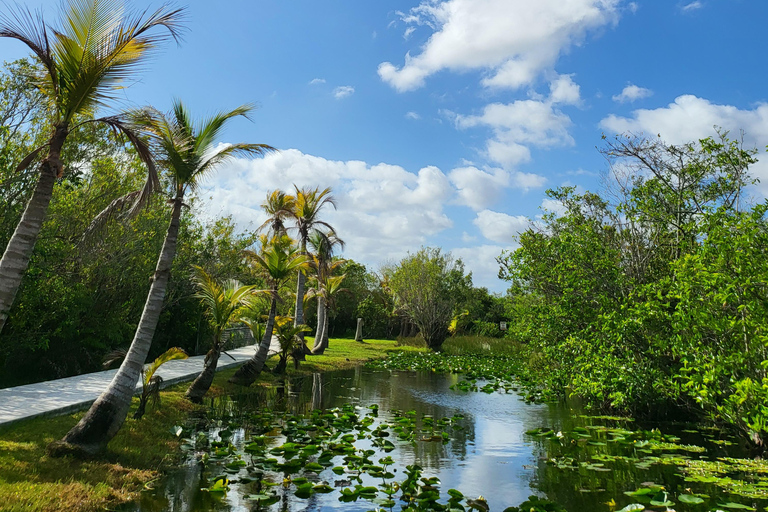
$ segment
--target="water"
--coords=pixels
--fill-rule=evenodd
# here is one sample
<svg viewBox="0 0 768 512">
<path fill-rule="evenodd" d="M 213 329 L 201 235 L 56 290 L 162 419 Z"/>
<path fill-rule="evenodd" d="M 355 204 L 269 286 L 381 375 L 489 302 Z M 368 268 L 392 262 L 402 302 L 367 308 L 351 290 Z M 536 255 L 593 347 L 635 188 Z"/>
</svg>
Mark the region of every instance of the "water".
<svg viewBox="0 0 768 512">
<path fill-rule="evenodd" d="M 448 443 L 418 440 L 413 444 L 393 440 L 396 448 L 388 454 L 377 453 L 375 459 L 389 454 L 395 461 L 395 479 L 403 480 L 405 465 L 420 464 L 425 477 L 438 476 L 443 494 L 452 487 L 475 499 L 482 494 L 493 512 L 522 503 L 531 494 L 555 500 L 571 512 L 610 511 L 605 503 L 615 499 L 614 510 L 642 499 L 624 494 L 655 482 L 671 494 L 706 492 L 711 509 L 677 503 L 674 510 L 715 510 L 714 506 L 731 501 L 766 506 L 765 500 L 728 495 L 712 483 L 684 481 L 685 473 L 676 464 L 637 464 L 642 457 L 679 457 L 680 451 L 645 450 L 632 444 L 607 443 L 616 436 L 602 427 L 636 430 L 655 427 L 618 420 L 585 418 L 580 410 L 560 404 L 527 404 L 513 393 L 464 393 L 448 389 L 459 377 L 429 373 L 377 371 L 359 368 L 348 371 L 320 374 L 287 382 L 278 388 L 212 400 L 208 416 L 190 425 L 217 438 L 216 432 L 234 421 L 231 442 L 240 452 L 253 434 L 248 428 L 237 428 L 243 415 L 266 406 L 301 414 L 316 409 L 329 409 L 350 404 L 359 407 L 359 416 L 365 416 L 371 403 L 380 406 L 376 424 L 396 421 L 394 411 L 416 411 L 416 417 L 448 418 L 461 414 L 460 429 L 451 429 Z M 189 451 L 187 464 L 156 484 L 154 490 L 142 493 L 140 501 L 124 509 L 137 512 L 246 511 L 258 509 L 246 496 L 260 492 L 255 482 L 234 483 L 226 494 L 215 495 L 199 489 L 208 485 L 223 469 L 210 464 L 205 470 L 198 464 L 200 453 Z M 362 499 L 352 503 L 339 503 L 339 488 L 328 494 L 315 494 L 306 500 L 294 497 L 295 486 L 274 486 L 281 499 L 266 510 L 315 511 L 323 510 L 368 511 L 377 505 Z M 717 432 L 704 437 L 699 432 L 683 432 L 683 426 L 665 425 L 663 430 L 681 437 L 680 444 L 708 445 L 707 453 L 687 453 L 691 458 L 743 455 L 736 446 L 724 447 Z M 327 481 L 332 488 L 345 480 L 347 475 L 335 475 L 329 467 L 317 475 L 303 475 L 316 482 Z M 543 427 L 565 433 L 562 438 L 525 435 L 526 431 Z M 254 475 L 244 468 L 238 475 L 230 474 L 231 480 Z M 266 477 L 280 484 L 284 475 L 276 472 Z M 365 485 L 376 485 L 382 480 L 366 476 Z M 590 426 L 579 434 L 570 433 L 572 429 Z M 362 440 L 356 446 L 370 448 L 370 442 Z M 281 444 L 285 440 L 277 437 L 270 446 Z"/>
</svg>

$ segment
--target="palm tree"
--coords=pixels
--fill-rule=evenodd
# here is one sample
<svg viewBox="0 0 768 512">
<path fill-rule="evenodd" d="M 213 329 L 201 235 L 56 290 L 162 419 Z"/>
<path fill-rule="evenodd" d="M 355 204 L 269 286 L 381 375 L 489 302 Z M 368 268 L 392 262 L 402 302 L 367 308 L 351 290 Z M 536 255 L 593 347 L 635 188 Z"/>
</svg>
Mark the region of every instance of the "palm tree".
<svg viewBox="0 0 768 512">
<path fill-rule="evenodd" d="M 178 39 L 183 10 L 162 8 L 149 15 L 127 13 L 121 0 L 71 0 L 63 7 L 63 20 L 55 27 L 45 22 L 40 12 L 35 13 L 20 7 L 0 15 L 0 36 L 19 40 L 29 47 L 44 71 L 33 79 L 49 103 L 51 134 L 47 142 L 33 151 L 19 163 L 17 170 L 24 170 L 41 155 L 45 155 L 38 167 L 39 177 L 33 193 L 0 261 L 0 332 L 3 327 L 27 267 L 37 238 L 46 216 L 55 183 L 65 172 L 61 157 L 62 149 L 70 133 L 87 123 L 103 123 L 128 139 L 148 168 L 148 178 L 142 192 L 131 196 L 136 212 L 160 184 L 147 146 L 120 114 L 93 119 L 94 112 L 114 100 L 114 91 L 124 88 L 124 81 L 133 75 L 159 43 L 169 38 Z M 159 27 L 168 31 L 157 33 Z"/>
<path fill-rule="evenodd" d="M 255 286 L 244 286 L 236 280 L 229 280 L 222 284 L 218 282 L 208 274 L 201 267 L 195 267 L 196 279 L 199 291 L 196 297 L 200 299 L 206 310 L 213 333 L 212 347 L 205 357 L 204 369 L 189 387 L 185 396 L 195 402 L 200 402 L 209 389 L 214 377 L 218 361 L 221 354 L 224 342 L 222 335 L 224 331 L 230 324 L 233 318 L 238 319 L 242 309 L 248 307 L 255 291 Z"/>
<path fill-rule="evenodd" d="M 161 376 L 155 375 L 160 366 L 171 360 L 184 359 L 188 358 L 187 353 L 182 349 L 178 347 L 172 347 L 158 357 L 151 363 L 145 366 L 141 373 L 142 387 L 142 393 L 140 396 L 139 406 L 133 416 L 134 419 L 141 419 L 145 413 L 147 404 L 151 401 L 156 408 L 160 403 L 160 390 L 163 380 Z M 114 364 L 122 361 L 127 356 L 127 350 L 123 348 L 117 348 L 106 355 L 103 365 L 105 369 L 110 367 Z"/>
<path fill-rule="evenodd" d="M 264 211 L 270 216 L 258 229 L 259 231 L 268 229 L 272 236 L 281 236 L 287 233 L 285 225 L 286 220 L 293 217 L 295 209 L 295 197 L 279 190 L 275 190 L 268 195 L 266 200 L 261 206 Z"/>
<path fill-rule="evenodd" d="M 262 239 L 264 243 L 261 254 L 251 251 L 245 251 L 245 256 L 263 270 L 267 275 L 271 284 L 271 293 L 272 297 L 269 314 L 263 337 L 258 350 L 251 359 L 238 369 L 229 382 L 236 384 L 247 386 L 253 383 L 262 370 L 267 359 L 273 333 L 280 287 L 291 274 L 307 266 L 307 257 L 299 252 L 288 237 L 284 236 L 267 241 L 266 237 Z"/>
<path fill-rule="evenodd" d="M 63 438 L 63 445 L 56 445 L 65 453 L 71 449 L 94 453 L 102 449 L 117 432 L 125 419 L 134 389 L 150 347 L 159 318 L 175 254 L 182 207 L 186 192 L 195 190 L 202 179 L 222 163 L 238 154 L 259 155 L 275 148 L 261 144 L 231 144 L 214 152 L 213 146 L 224 125 L 231 119 L 240 116 L 246 117 L 253 107 L 245 105 L 228 112 L 220 112 L 196 125 L 182 102 L 174 101 L 172 113 L 167 116 L 150 107 L 133 114 L 132 121 L 148 134 L 159 162 L 167 172 L 170 189 L 171 218 L 142 315 L 127 356 L 111 383 L 76 426 Z"/>
<path fill-rule="evenodd" d="M 319 303 L 322 299 L 323 305 L 322 324 L 320 318 L 318 318 L 318 326 L 312 352 L 313 355 L 321 355 L 328 348 L 329 342 L 329 317 L 328 310 L 335 310 L 335 301 L 337 296 L 342 293 L 349 291 L 341 286 L 347 274 L 337 276 L 327 276 L 322 284 L 318 284 L 318 288 L 316 291 Z M 320 308 L 317 312 L 320 313 Z"/>
<path fill-rule="evenodd" d="M 145 366 L 141 376 L 143 384 L 142 391 L 140 398 L 139 406 L 133 416 L 134 419 L 141 419 L 145 413 L 147 404 L 152 401 L 154 407 L 158 407 L 160 403 L 160 396 L 159 391 L 164 379 L 158 375 L 155 375 L 158 369 L 168 361 L 188 358 L 187 353 L 182 349 L 178 347 L 172 347 L 158 357 L 151 363 Z"/>
<path fill-rule="evenodd" d="M 328 203 L 336 209 L 336 204 L 329 187 L 321 191 L 319 187 L 312 189 L 306 188 L 300 189 L 294 185 L 296 193 L 295 211 L 294 216 L 298 233 L 298 239 L 302 254 L 307 254 L 307 246 L 310 235 L 314 231 L 320 232 L 320 228 L 326 228 L 328 232 L 334 233 L 333 227 L 326 222 L 319 219 L 320 210 Z M 304 301 L 306 277 L 301 270 L 298 275 L 295 308 L 294 325 L 300 325 L 304 323 L 303 301 Z M 303 342 L 303 333 L 301 337 Z"/>
<path fill-rule="evenodd" d="M 321 354 L 326 347 L 320 348 L 323 339 L 323 330 L 327 322 L 327 296 L 324 288 L 329 278 L 337 268 L 344 264 L 344 260 L 333 260 L 333 253 L 336 246 L 344 248 L 344 242 L 334 232 L 324 233 L 316 229 L 309 235 L 308 245 L 312 247 L 310 266 L 314 271 L 317 284 L 317 288 L 313 294 L 318 299 L 317 310 L 317 326 L 312 354 Z"/>
<path fill-rule="evenodd" d="M 286 371 L 288 357 L 293 356 L 296 367 L 298 367 L 299 361 L 296 356 L 296 351 L 300 349 L 297 345 L 301 343 L 299 336 L 300 333 L 307 332 L 311 330 L 308 326 L 304 325 L 295 326 L 291 325 L 292 317 L 282 317 L 278 316 L 275 320 L 275 334 L 280 344 L 280 359 L 273 373 L 282 374 Z"/>
</svg>

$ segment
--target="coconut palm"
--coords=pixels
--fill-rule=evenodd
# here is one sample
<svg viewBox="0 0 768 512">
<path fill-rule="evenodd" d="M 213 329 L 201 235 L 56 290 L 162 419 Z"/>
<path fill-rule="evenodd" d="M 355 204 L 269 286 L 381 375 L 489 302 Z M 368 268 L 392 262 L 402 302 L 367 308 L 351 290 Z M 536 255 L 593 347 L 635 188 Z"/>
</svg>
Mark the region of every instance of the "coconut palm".
<svg viewBox="0 0 768 512">
<path fill-rule="evenodd" d="M 200 267 L 194 267 L 199 290 L 195 297 L 200 299 L 205 308 L 213 333 L 212 347 L 206 355 L 203 370 L 188 388 L 185 397 L 195 402 L 200 402 L 209 389 L 213 380 L 224 342 L 222 334 L 232 321 L 240 318 L 241 311 L 249 306 L 256 290 L 255 286 L 244 286 L 236 280 L 230 279 L 223 283 L 218 282 Z"/>
<path fill-rule="evenodd" d="M 182 349 L 178 347 L 172 347 L 158 357 L 151 363 L 145 366 L 141 373 L 142 389 L 139 405 L 133 416 L 134 419 L 141 419 L 146 411 L 146 407 L 150 401 L 156 408 L 160 403 L 160 388 L 163 381 L 162 377 L 155 374 L 160 367 L 168 361 L 188 358 L 187 353 Z M 103 367 L 108 368 L 124 359 L 127 354 L 127 350 L 123 348 L 119 348 L 112 351 L 105 356 Z"/>
<path fill-rule="evenodd" d="M 327 188 L 321 191 L 318 187 L 313 189 L 307 188 L 300 189 L 294 186 L 296 192 L 295 197 L 295 209 L 294 216 L 298 233 L 298 239 L 302 254 L 307 254 L 307 247 L 310 235 L 314 231 L 320 232 L 323 227 L 330 233 L 335 232 L 332 226 L 319 218 L 320 212 L 324 206 L 330 205 L 336 208 L 335 200 L 331 194 L 331 189 Z M 305 293 L 306 276 L 302 270 L 298 275 L 295 308 L 294 325 L 300 325 L 304 323 L 304 315 L 303 304 Z M 301 336 L 303 341 L 303 333 Z"/>
<path fill-rule="evenodd" d="M 295 272 L 307 266 L 307 257 L 299 252 L 288 237 L 278 237 L 268 241 L 265 236 L 261 254 L 251 251 L 244 251 L 246 257 L 265 272 L 271 284 L 271 302 L 269 314 L 262 339 L 258 349 L 254 356 L 239 369 L 228 382 L 247 386 L 253 383 L 264 367 L 271 343 L 274 327 L 280 286 Z"/>
<path fill-rule="evenodd" d="M 158 407 L 160 403 L 160 396 L 159 392 L 163 381 L 162 377 L 156 374 L 157 370 L 165 363 L 172 360 L 187 359 L 188 355 L 184 350 L 178 347 L 172 347 L 158 357 L 144 368 L 141 376 L 143 385 L 139 405 L 133 416 L 134 419 L 141 419 L 145 413 L 147 404 L 151 401 L 154 407 Z"/>
<path fill-rule="evenodd" d="M 312 249 L 310 256 L 310 267 L 314 271 L 317 284 L 317 288 L 312 294 L 317 297 L 317 326 L 312 354 L 322 354 L 325 348 L 320 348 L 323 338 L 323 330 L 327 322 L 327 299 L 324 287 L 335 270 L 343 264 L 345 260 L 333 259 L 333 253 L 336 246 L 344 248 L 344 242 L 334 232 L 324 233 L 319 230 L 313 230 L 308 239 L 308 244 Z"/>
<path fill-rule="evenodd" d="M 318 318 L 318 326 L 312 352 L 313 355 L 322 355 L 329 345 L 329 310 L 334 310 L 336 299 L 339 294 L 349 291 L 341 286 L 347 274 L 338 276 L 326 276 L 324 280 L 315 291 L 318 296 L 318 302 L 323 301 L 322 324 L 320 318 Z"/>
<path fill-rule="evenodd" d="M 214 143 L 227 121 L 239 116 L 246 117 L 253 107 L 245 105 L 228 112 L 221 112 L 195 125 L 185 106 L 180 101 L 174 101 L 172 113 L 165 115 L 152 108 L 133 113 L 132 121 L 149 135 L 158 161 L 167 172 L 171 210 L 171 218 L 142 315 L 127 356 L 111 383 L 82 419 L 63 439 L 64 454 L 73 448 L 93 453 L 102 449 L 117 432 L 125 419 L 134 389 L 151 344 L 161 311 L 175 253 L 182 209 L 186 192 L 195 190 L 201 181 L 225 161 L 237 155 L 258 155 L 275 149 L 263 144 L 232 144 L 214 151 Z"/>
<path fill-rule="evenodd" d="M 0 14 L 0 36 L 19 40 L 30 48 L 43 71 L 32 80 L 48 101 L 50 137 L 46 143 L 33 151 L 18 164 L 17 170 L 22 171 L 44 154 L 38 168 L 39 178 L 21 219 L 0 260 L 0 331 L 4 325 L 32 253 L 37 238 L 46 216 L 56 180 L 64 175 L 65 169 L 61 159 L 62 149 L 70 133 L 87 123 L 104 123 L 131 142 L 148 168 L 148 178 L 141 192 L 132 196 L 135 212 L 160 184 L 147 146 L 120 114 L 93 119 L 93 115 L 99 107 L 108 106 L 115 97 L 115 91 L 120 90 L 161 42 L 169 38 L 178 38 L 183 10 L 162 8 L 149 15 L 145 12 L 134 14 L 127 12 L 121 0 L 71 0 L 63 6 L 62 19 L 55 27 L 46 23 L 40 12 L 34 13 L 22 6 L 12 10 L 4 3 L 7 12 Z"/>
<path fill-rule="evenodd" d="M 275 333 L 280 345 L 279 361 L 273 373 L 282 374 L 286 371 L 288 356 L 294 357 L 294 362 L 297 368 L 299 364 L 299 360 L 296 353 L 300 348 L 301 341 L 298 335 L 311 330 L 308 326 L 304 325 L 295 326 L 291 325 L 292 317 L 282 317 L 278 316 L 275 320 Z"/>
<path fill-rule="evenodd" d="M 275 190 L 268 195 L 266 200 L 261 206 L 264 211 L 268 214 L 268 218 L 258 229 L 259 231 L 267 229 L 272 236 L 282 236 L 287 234 L 285 221 L 293 217 L 295 210 L 295 197 L 280 190 Z"/>
</svg>

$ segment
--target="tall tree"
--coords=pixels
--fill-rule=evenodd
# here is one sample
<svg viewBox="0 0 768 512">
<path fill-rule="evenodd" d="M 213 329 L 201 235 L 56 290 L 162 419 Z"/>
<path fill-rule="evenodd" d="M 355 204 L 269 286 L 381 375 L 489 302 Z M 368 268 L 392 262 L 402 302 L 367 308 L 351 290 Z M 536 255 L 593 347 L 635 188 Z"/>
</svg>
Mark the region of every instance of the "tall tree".
<svg viewBox="0 0 768 512">
<path fill-rule="evenodd" d="M 227 160 L 237 155 L 260 155 L 275 149 L 267 145 L 239 143 L 214 151 L 214 144 L 228 120 L 241 116 L 246 117 L 253 108 L 247 104 L 231 111 L 218 113 L 196 124 L 185 106 L 179 101 L 174 101 L 172 112 L 167 115 L 149 107 L 132 114 L 133 123 L 149 135 L 156 157 L 168 174 L 171 219 L 139 324 L 127 355 L 114 379 L 81 420 L 62 440 L 65 451 L 73 448 L 92 453 L 101 450 L 118 431 L 125 419 L 136 384 L 151 344 L 160 315 L 176 249 L 181 212 L 186 192 L 195 190 L 202 179 Z"/>
<path fill-rule="evenodd" d="M 318 187 L 313 189 L 307 188 L 298 189 L 295 185 L 295 209 L 294 216 L 298 233 L 298 240 L 302 254 L 307 254 L 307 246 L 310 235 L 313 231 L 322 232 L 322 227 L 331 233 L 335 233 L 333 227 L 325 221 L 320 220 L 320 212 L 324 206 L 330 205 L 336 208 L 335 200 L 331 194 L 331 189 L 327 188 L 321 191 Z M 294 320 L 294 325 L 304 324 L 304 313 L 303 304 L 306 291 L 306 276 L 303 270 L 298 273 Z M 303 339 L 303 333 L 298 335 Z"/>
<path fill-rule="evenodd" d="M 322 310 L 318 306 L 318 326 L 312 352 L 313 355 L 322 355 L 329 345 L 329 322 L 330 312 L 335 309 L 336 298 L 342 293 L 347 292 L 348 294 L 348 289 L 341 287 L 347 275 L 343 274 L 338 276 L 325 276 L 321 286 L 319 283 L 316 292 L 318 296 L 318 303 L 322 303 Z"/>
<path fill-rule="evenodd" d="M 211 348 L 206 355 L 203 370 L 188 388 L 185 397 L 195 402 L 200 402 L 211 386 L 222 350 L 225 341 L 222 336 L 225 328 L 229 326 L 232 320 L 240 317 L 240 310 L 248 307 L 253 296 L 255 286 L 244 286 L 236 280 L 228 280 L 223 283 L 219 283 L 201 268 L 196 266 L 196 279 L 199 290 L 195 297 L 200 299 L 204 306 L 212 329 L 213 336 Z"/>
<path fill-rule="evenodd" d="M 125 136 L 135 147 L 149 169 L 148 178 L 141 194 L 133 197 L 137 209 L 160 184 L 148 148 L 119 114 L 93 119 L 94 112 L 114 99 L 114 91 L 124 88 L 124 82 L 133 75 L 159 43 L 170 37 L 178 38 L 183 10 L 162 8 L 149 15 L 127 13 L 122 0 L 71 0 L 63 7 L 63 18 L 55 27 L 45 23 L 42 13 L 20 8 L 0 14 L 0 36 L 20 40 L 33 52 L 43 71 L 35 80 L 35 85 L 43 92 L 49 104 L 51 133 L 47 142 L 33 151 L 17 165 L 19 170 L 27 168 L 41 155 L 45 155 L 38 167 L 39 176 L 33 193 L 0 261 L 0 331 L 4 325 L 28 264 L 41 227 L 45 219 L 55 183 L 65 172 L 61 157 L 63 147 L 70 133 L 86 123 L 103 123 Z M 157 28 L 167 29 L 158 33 Z"/>
<path fill-rule="evenodd" d="M 307 264 L 307 257 L 299 252 L 288 237 L 275 238 L 268 241 L 265 236 L 261 254 L 251 251 L 245 251 L 245 256 L 266 273 L 271 284 L 271 304 L 267 322 L 259 348 L 252 358 L 237 370 L 229 382 L 236 384 L 247 386 L 253 383 L 262 370 L 267 358 L 273 334 L 280 288 L 287 278 L 297 271 L 301 271 Z"/>
<path fill-rule="evenodd" d="M 333 252 L 336 247 L 344 248 L 344 241 L 339 238 L 335 232 L 325 233 L 314 229 L 308 240 L 308 244 L 312 249 L 310 257 L 310 268 L 314 271 L 317 285 L 314 295 L 317 297 L 317 326 L 312 353 L 316 355 L 322 354 L 327 346 L 323 343 L 328 334 L 323 330 L 327 328 L 327 303 L 328 299 L 327 288 L 329 279 L 335 270 L 343 264 L 345 260 L 333 259 Z"/>
<path fill-rule="evenodd" d="M 417 253 L 408 255 L 393 269 L 389 283 L 398 304 L 418 328 L 428 347 L 437 351 L 449 334 L 449 326 L 459 297 L 458 290 L 462 287 L 462 281 L 466 280 L 463 263 L 459 260 L 454 260 L 449 253 L 444 253 L 438 248 L 421 248 Z"/>
<path fill-rule="evenodd" d="M 259 227 L 259 231 L 267 229 L 272 237 L 286 235 L 287 231 L 285 224 L 286 221 L 293 218 L 296 204 L 296 198 L 280 190 L 274 190 L 261 205 L 263 211 L 268 214 L 268 219 Z"/>
</svg>

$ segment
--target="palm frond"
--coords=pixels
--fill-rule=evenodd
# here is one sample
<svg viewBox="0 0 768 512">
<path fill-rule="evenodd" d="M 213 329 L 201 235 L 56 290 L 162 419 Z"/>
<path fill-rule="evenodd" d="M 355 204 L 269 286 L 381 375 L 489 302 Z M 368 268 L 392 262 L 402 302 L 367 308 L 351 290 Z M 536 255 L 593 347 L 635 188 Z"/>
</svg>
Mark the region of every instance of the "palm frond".
<svg viewBox="0 0 768 512">
<path fill-rule="evenodd" d="M 56 68 L 51 48 L 46 24 L 41 11 L 31 11 L 26 7 L 17 5 L 13 8 L 5 4 L 5 12 L 0 13 L 0 37 L 12 38 L 20 41 L 28 46 L 48 72 L 51 84 L 55 89 L 58 82 Z"/>
<path fill-rule="evenodd" d="M 105 369 L 111 367 L 112 365 L 122 361 L 126 357 L 127 353 L 127 348 L 116 348 L 106 354 L 103 359 L 102 365 Z"/>
<path fill-rule="evenodd" d="M 182 349 L 178 347 L 172 347 L 159 356 L 151 363 L 144 368 L 144 385 L 147 386 L 160 366 L 171 360 L 186 359 L 190 356 Z"/>
<path fill-rule="evenodd" d="M 33 151 L 22 160 L 18 165 L 15 170 L 16 173 L 21 172 L 25 170 L 37 157 L 40 153 L 42 151 L 47 148 L 50 144 L 44 144 Z"/>
<path fill-rule="evenodd" d="M 59 78 L 58 105 L 63 120 L 69 121 L 78 113 L 90 111 L 114 98 L 113 91 L 122 88 L 122 84 L 136 72 L 160 43 L 169 38 L 179 39 L 184 10 L 163 7 L 148 16 L 146 11 L 137 14 L 127 13 L 122 0 L 69 0 L 67 7 L 62 14 L 63 21 L 62 26 L 54 30 L 55 41 L 51 50 Z M 161 26 L 165 31 L 150 31 Z"/>
<path fill-rule="evenodd" d="M 201 161 L 190 178 L 190 188 L 194 190 L 210 172 L 228 160 L 237 156 L 260 156 L 270 152 L 277 151 L 274 147 L 264 144 L 237 143 L 228 145 L 207 158 Z"/>
<path fill-rule="evenodd" d="M 131 209 L 137 203 L 137 199 L 143 191 L 140 190 L 131 192 L 113 200 L 109 205 L 96 215 L 84 232 L 80 239 L 80 244 L 88 245 L 92 241 L 94 236 L 102 230 L 113 219 L 122 215 L 127 210 Z"/>
</svg>

